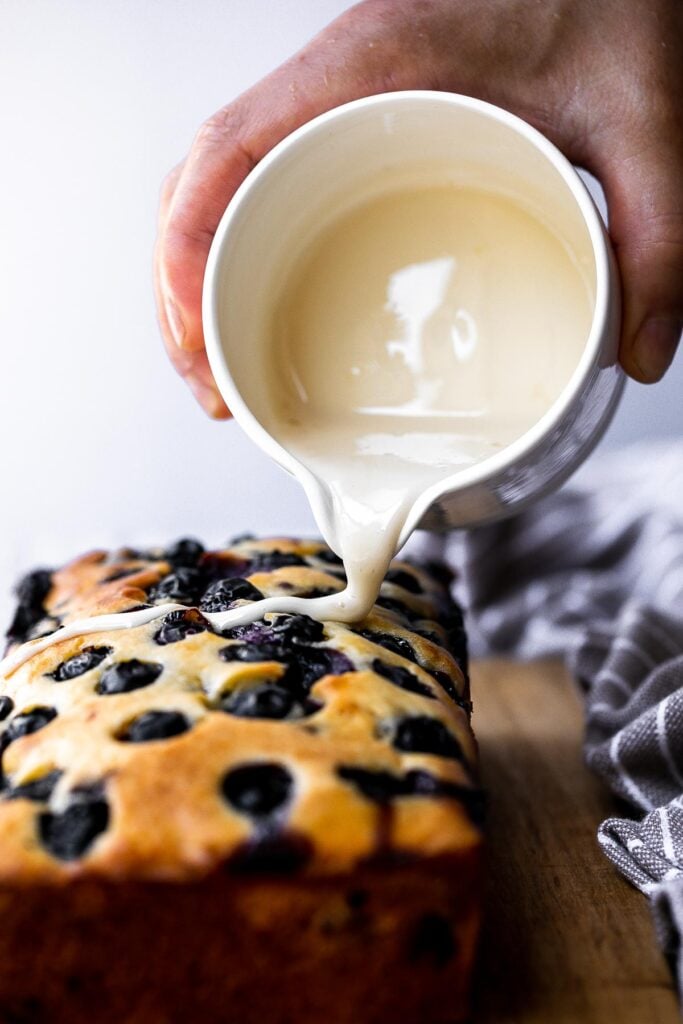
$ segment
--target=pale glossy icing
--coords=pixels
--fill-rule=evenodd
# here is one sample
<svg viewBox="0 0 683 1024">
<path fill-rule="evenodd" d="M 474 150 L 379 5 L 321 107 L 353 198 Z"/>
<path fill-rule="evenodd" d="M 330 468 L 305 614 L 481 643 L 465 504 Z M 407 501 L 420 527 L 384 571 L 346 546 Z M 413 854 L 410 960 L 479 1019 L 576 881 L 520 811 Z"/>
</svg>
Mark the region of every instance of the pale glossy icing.
<svg viewBox="0 0 683 1024">
<path fill-rule="evenodd" d="M 160 605 L 128 612 L 114 613 L 73 620 L 49 634 L 24 643 L 0 661 L 0 676 L 8 677 L 34 656 L 54 645 L 64 641 L 89 634 L 135 628 L 146 625 L 165 616 L 174 610 L 187 610 L 187 606 L 174 603 Z M 268 598 L 239 606 L 224 612 L 201 614 L 218 632 L 252 622 L 271 612 L 305 613 L 322 620 L 354 621 L 353 615 L 345 615 L 343 599 L 338 605 L 335 598 L 344 596 L 345 590 L 339 595 L 332 595 L 311 599 L 288 596 Z"/>
</svg>

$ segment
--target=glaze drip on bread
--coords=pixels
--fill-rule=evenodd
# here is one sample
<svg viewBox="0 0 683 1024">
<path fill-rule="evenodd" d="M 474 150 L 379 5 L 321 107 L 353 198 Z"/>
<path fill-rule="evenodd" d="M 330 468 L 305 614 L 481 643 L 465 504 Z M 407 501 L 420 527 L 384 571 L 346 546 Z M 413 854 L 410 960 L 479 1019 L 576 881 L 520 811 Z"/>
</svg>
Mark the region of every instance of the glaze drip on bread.
<svg viewBox="0 0 683 1024">
<path fill-rule="evenodd" d="M 342 570 L 336 557 L 318 541 L 245 540 L 211 553 L 194 541 L 182 541 L 167 551 L 94 552 L 20 590 L 27 599 L 25 639 L 85 617 L 172 608 L 137 627 L 57 640 L 17 669 L 6 682 L 0 736 L 3 788 L 0 803 L 0 879 L 49 882 L 76 876 L 182 879 L 201 877 L 223 863 L 238 871 L 294 871 L 307 875 L 335 874 L 382 856 L 430 857 L 479 847 L 480 796 L 475 781 L 475 746 L 469 726 L 469 697 L 461 616 L 442 581 L 406 562 L 395 563 L 370 616 L 354 627 L 295 614 L 277 614 L 219 633 L 208 618 L 216 608 L 273 596 L 301 596 L 343 588 Z"/>
</svg>

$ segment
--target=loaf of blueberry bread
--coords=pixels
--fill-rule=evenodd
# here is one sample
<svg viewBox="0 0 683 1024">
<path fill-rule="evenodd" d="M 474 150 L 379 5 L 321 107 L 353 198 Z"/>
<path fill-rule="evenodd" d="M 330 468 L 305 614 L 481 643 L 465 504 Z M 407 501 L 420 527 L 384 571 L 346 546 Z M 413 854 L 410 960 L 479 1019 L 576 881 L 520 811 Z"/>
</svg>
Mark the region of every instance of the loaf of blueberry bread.
<svg viewBox="0 0 683 1024">
<path fill-rule="evenodd" d="M 173 602 L 182 607 L 136 628 L 97 632 L 56 641 L 1 679 L 0 906 L 0 1021 L 60 1024 L 179 1024 L 191 1021 L 282 1024 L 448 1024 L 465 1019 L 480 907 L 481 795 L 477 786 L 462 619 L 442 572 L 395 561 L 372 614 L 354 627 L 281 613 L 219 634 L 204 616 L 265 596 L 326 594 L 344 587 L 344 570 L 334 554 L 320 542 L 243 538 L 216 552 L 186 539 L 165 550 L 92 552 L 56 571 L 37 570 L 20 583 L 18 609 L 9 630 L 10 650 L 81 618 Z"/>
</svg>

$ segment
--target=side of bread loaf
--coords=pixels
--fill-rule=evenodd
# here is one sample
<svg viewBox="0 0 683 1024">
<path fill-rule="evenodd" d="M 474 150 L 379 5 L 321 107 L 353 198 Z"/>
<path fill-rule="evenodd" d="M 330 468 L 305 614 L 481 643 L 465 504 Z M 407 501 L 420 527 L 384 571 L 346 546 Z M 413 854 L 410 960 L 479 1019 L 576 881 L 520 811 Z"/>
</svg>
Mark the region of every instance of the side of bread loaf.
<svg viewBox="0 0 683 1024">
<path fill-rule="evenodd" d="M 173 602 L 183 607 L 145 625 L 56 641 L 8 676 L 0 698 L 2 767 L 0 807 L 0 1007 L 8 1020 L 65 1022 L 260 1021 L 300 1024 L 326 1017 L 331 1023 L 461 1021 L 478 925 L 481 797 L 477 786 L 462 619 L 442 578 L 403 561 L 393 564 L 373 613 L 354 627 L 281 613 L 218 635 L 204 616 L 265 595 L 315 596 L 343 588 L 343 567 L 319 542 L 245 539 L 209 553 L 195 541 L 183 541 L 164 551 L 93 552 L 55 572 L 35 572 L 19 586 L 20 605 L 9 634 L 12 645 L 49 632 L 78 618 Z"/>
</svg>

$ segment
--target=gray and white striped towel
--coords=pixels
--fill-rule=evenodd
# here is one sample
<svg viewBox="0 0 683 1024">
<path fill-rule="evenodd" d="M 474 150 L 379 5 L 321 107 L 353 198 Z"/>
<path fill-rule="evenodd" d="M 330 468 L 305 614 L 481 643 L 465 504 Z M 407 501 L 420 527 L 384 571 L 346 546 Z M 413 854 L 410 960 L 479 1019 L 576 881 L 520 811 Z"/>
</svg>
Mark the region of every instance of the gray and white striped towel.
<svg viewBox="0 0 683 1024">
<path fill-rule="evenodd" d="M 514 519 L 473 531 L 467 536 L 423 539 L 428 555 L 442 557 L 464 570 L 464 602 L 471 610 L 469 629 L 473 654 L 507 654 L 525 658 L 562 654 L 586 695 L 585 753 L 588 764 L 633 810 L 633 816 L 609 818 L 600 825 L 597 837 L 603 851 L 633 884 L 651 898 L 658 935 L 677 973 L 679 989 L 683 993 L 683 442 L 665 445 L 641 445 L 592 459 L 567 487 Z"/>
</svg>

